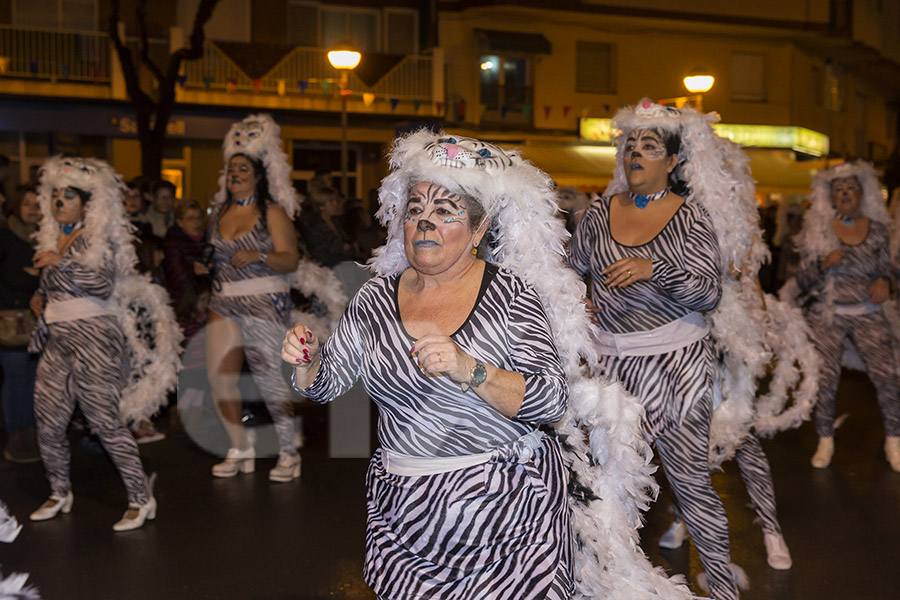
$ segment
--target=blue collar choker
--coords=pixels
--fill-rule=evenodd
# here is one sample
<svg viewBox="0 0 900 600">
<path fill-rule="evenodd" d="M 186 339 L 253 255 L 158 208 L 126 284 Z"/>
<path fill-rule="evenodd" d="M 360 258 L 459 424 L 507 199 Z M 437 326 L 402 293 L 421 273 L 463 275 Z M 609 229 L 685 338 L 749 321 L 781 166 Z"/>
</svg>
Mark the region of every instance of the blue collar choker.
<svg viewBox="0 0 900 600">
<path fill-rule="evenodd" d="M 851 226 L 855 221 L 859 219 L 862 215 L 855 215 L 857 216 L 849 217 L 839 217 L 846 226 Z"/>
<path fill-rule="evenodd" d="M 71 234 L 84 226 L 83 221 L 76 222 L 78 223 L 65 224 L 61 226 L 63 232 L 67 235 Z"/>
<path fill-rule="evenodd" d="M 242 200 L 236 201 L 233 203 L 239 206 L 246 206 L 255 202 L 256 200 L 255 195 L 252 195 Z"/>
<path fill-rule="evenodd" d="M 669 193 L 669 188 L 665 188 L 657 192 L 649 195 L 635 194 L 630 192 L 629 195 L 634 201 L 636 207 L 643 210 L 649 203 L 664 197 Z"/>
</svg>

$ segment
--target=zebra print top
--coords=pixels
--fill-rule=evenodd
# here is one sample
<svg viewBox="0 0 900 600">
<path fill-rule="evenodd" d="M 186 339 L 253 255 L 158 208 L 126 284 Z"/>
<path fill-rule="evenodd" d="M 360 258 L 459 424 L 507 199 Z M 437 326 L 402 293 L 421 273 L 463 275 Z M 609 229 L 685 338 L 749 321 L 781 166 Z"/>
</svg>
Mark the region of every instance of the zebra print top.
<svg viewBox="0 0 900 600">
<path fill-rule="evenodd" d="M 460 385 L 445 376 L 425 376 L 409 352 L 415 341 L 406 331 L 400 318 L 397 298 L 400 275 L 375 277 L 367 282 L 351 301 L 337 328 L 322 348 L 320 369 L 311 387 L 297 392 L 315 401 L 328 402 L 343 393 L 361 376 L 368 393 L 379 408 L 378 433 L 380 444 L 390 450 L 413 456 L 444 457 L 484 452 L 513 441 L 535 429 L 537 424 L 557 422 L 567 409 L 568 385 L 552 338 L 550 326 L 537 293 L 512 274 L 487 264 L 478 298 L 466 321 L 451 337 L 465 351 L 476 358 L 500 368 L 521 373 L 525 380 L 525 397 L 516 419 L 507 418 L 478 397 L 473 390 L 462 392 Z"/>
<path fill-rule="evenodd" d="M 109 299 L 113 292 L 115 283 L 115 268 L 111 255 L 106 255 L 98 269 L 92 269 L 78 262 L 77 257 L 87 248 L 88 242 L 83 233 L 70 246 L 63 255 L 58 266 L 46 266 L 41 272 L 38 292 L 42 294 L 47 302 L 55 302 L 77 298 L 93 297 L 105 300 Z"/>
<path fill-rule="evenodd" d="M 708 312 L 716 307 L 721 295 L 721 283 L 718 269 L 720 248 L 708 214 L 699 204 L 685 201 L 657 236 L 645 244 L 637 246 L 626 246 L 613 239 L 609 225 L 610 198 L 602 197 L 592 203 L 579 223 L 568 249 L 568 263 L 582 276 L 591 275 L 591 300 L 599 311 L 597 316 L 601 329 L 617 334 L 651 330 L 683 317 L 693 311 Z M 652 278 L 648 281 L 639 281 L 626 288 L 611 289 L 604 285 L 602 270 L 616 261 L 631 256 L 647 258 L 652 260 Z"/>
<path fill-rule="evenodd" d="M 894 274 L 889 252 L 889 231 L 883 223 L 870 220 L 869 230 L 865 239 L 857 245 L 850 245 L 840 242 L 839 249 L 844 253 L 841 264 L 831 266 L 823 271 L 820 266 L 821 262 L 803 261 L 797 275 L 797 283 L 804 292 L 821 293 L 827 280 L 833 282 L 830 301 L 839 304 L 856 304 L 872 301 L 868 290 L 878 278 L 885 278 L 892 282 Z"/>
<path fill-rule="evenodd" d="M 273 276 L 286 277 L 261 262 L 254 262 L 241 269 L 234 267 L 231 262 L 232 257 L 241 250 L 254 250 L 269 253 L 274 252 L 274 244 L 267 227 L 265 217 L 261 215 L 250 231 L 233 240 L 226 240 L 220 235 L 218 223 L 222 204 L 214 208 L 208 222 L 208 238 L 213 248 L 212 266 L 213 292 L 210 302 L 210 310 L 227 317 L 252 316 L 282 321 L 294 306 L 289 294 L 284 293 L 249 296 L 221 296 L 216 293 L 221 287 L 221 283 Z"/>
</svg>

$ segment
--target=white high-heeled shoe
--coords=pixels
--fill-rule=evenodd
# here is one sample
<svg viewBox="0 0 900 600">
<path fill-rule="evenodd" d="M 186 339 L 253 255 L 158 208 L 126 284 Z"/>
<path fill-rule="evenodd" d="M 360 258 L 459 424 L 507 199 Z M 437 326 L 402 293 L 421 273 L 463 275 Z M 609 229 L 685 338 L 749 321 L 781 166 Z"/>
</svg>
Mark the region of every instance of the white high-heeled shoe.
<svg viewBox="0 0 900 600">
<path fill-rule="evenodd" d="M 62 497 L 52 494 L 46 502 L 38 509 L 30 514 L 30 520 L 35 521 L 42 521 L 54 518 L 60 512 L 67 514 L 71 512 L 74 500 L 73 492 L 70 490 L 66 495 Z"/>
<path fill-rule="evenodd" d="M 301 467 L 301 458 L 299 454 L 291 454 L 284 452 L 280 452 L 278 461 L 276 465 L 269 473 L 269 480 L 276 482 L 287 482 L 300 477 Z"/>
<path fill-rule="evenodd" d="M 767 563 L 771 568 L 779 570 L 785 570 L 790 569 L 792 565 L 792 561 L 790 553 L 782 534 L 774 533 L 764 533 L 764 543 L 767 554 Z"/>
<path fill-rule="evenodd" d="M 812 466 L 816 468 L 826 468 L 829 466 L 834 454 L 834 437 L 820 437 L 818 443 L 817 449 L 810 461 Z"/>
<path fill-rule="evenodd" d="M 894 436 L 890 436 L 885 439 L 884 449 L 886 457 L 892 469 L 896 472 L 900 472 L 900 437 Z"/>
<path fill-rule="evenodd" d="M 255 449 L 251 447 L 244 450 L 233 448 L 229 449 L 223 462 L 217 464 L 212 467 L 212 475 L 216 477 L 226 478 L 233 477 L 239 473 L 253 473 L 255 469 Z"/>
<path fill-rule="evenodd" d="M 156 519 L 157 505 L 155 498 L 151 496 L 150 500 L 145 505 L 130 505 L 121 519 L 113 525 L 113 530 L 118 532 L 134 530 L 142 527 L 147 520 L 152 520 Z M 129 517 L 129 512 L 135 511 L 138 513 L 133 517 Z"/>
<path fill-rule="evenodd" d="M 676 549 L 681 547 L 688 536 L 686 526 L 682 521 L 673 521 L 673 522 L 667 531 L 663 533 L 658 543 L 659 547 L 669 549 Z"/>
</svg>

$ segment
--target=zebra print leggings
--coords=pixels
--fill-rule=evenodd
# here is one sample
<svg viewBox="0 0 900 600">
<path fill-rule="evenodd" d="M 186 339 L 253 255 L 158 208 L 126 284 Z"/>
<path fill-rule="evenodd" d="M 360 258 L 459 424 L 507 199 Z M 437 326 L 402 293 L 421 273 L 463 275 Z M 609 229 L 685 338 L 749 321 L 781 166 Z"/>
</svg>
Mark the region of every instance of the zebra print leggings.
<svg viewBox="0 0 900 600">
<path fill-rule="evenodd" d="M 747 490 L 759 522 L 764 533 L 780 534 L 781 530 L 777 515 L 776 500 L 770 466 L 758 438 L 754 435 L 750 435 L 742 445 L 737 448 L 735 457 L 742 480 Z M 675 521 L 681 520 L 677 507 L 674 507 Z"/>
<path fill-rule="evenodd" d="M 129 505 L 143 505 L 149 501 L 148 485 L 134 438 L 121 421 L 118 407 L 123 383 L 122 366 L 124 347 L 123 335 L 114 318 L 105 316 L 50 324 L 51 334 L 37 367 L 34 399 L 39 449 L 53 495 L 64 496 L 70 491 L 70 448 L 66 431 L 77 401 L 92 431 L 97 435 L 124 482 Z"/>
<path fill-rule="evenodd" d="M 815 409 L 815 427 L 818 437 L 833 437 L 836 406 L 836 394 L 841 372 L 841 360 L 846 337 L 850 338 L 866 366 L 869 377 L 874 385 L 886 436 L 900 436 L 900 396 L 894 361 L 893 341 L 889 324 L 882 313 L 874 313 L 858 316 L 835 315 L 830 322 L 821 311 L 811 311 L 808 315 L 808 321 L 813 332 L 817 349 L 823 358 L 818 399 Z"/>
<path fill-rule="evenodd" d="M 708 578 L 711 597 L 717 600 L 732 600 L 738 597 L 737 589 L 729 567 L 730 554 L 727 518 L 721 500 L 712 486 L 708 466 L 709 442 L 709 431 L 711 418 L 712 392 L 711 388 L 708 394 L 690 409 L 680 426 L 672 428 L 655 440 L 654 445 L 661 460 L 676 503 L 697 549 Z"/>
</svg>

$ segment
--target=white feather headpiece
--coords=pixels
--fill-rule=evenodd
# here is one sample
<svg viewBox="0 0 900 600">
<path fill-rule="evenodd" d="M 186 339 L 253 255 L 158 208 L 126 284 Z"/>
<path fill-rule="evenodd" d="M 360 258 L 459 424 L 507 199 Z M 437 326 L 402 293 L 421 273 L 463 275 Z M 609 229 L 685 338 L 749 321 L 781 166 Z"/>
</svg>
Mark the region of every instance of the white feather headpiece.
<svg viewBox="0 0 900 600">
<path fill-rule="evenodd" d="M 60 228 L 52 214 L 52 190 L 73 187 L 91 195 L 84 207 L 84 236 L 89 244 L 79 258 L 80 262 L 92 267 L 98 267 L 105 256 L 114 255 L 118 271 L 123 272 L 131 271 L 137 260 L 132 241 L 131 226 L 126 217 L 122 200 L 125 187 L 121 177 L 108 163 L 99 159 L 55 156 L 48 159 L 41 167 L 38 192 L 41 215 L 40 227 L 36 236 L 38 252 L 47 251 L 56 252 Z"/>
<path fill-rule="evenodd" d="M 430 182 L 479 201 L 489 221 L 493 244 L 488 260 L 517 275 L 538 292 L 546 312 L 571 390 L 567 415 L 557 426 L 579 500 L 571 502 L 573 526 L 580 551 L 575 561 L 579 597 L 630 599 L 659 598 L 683 600 L 692 597 L 688 589 L 649 564 L 638 544 L 637 531 L 641 525 L 641 511 L 647 507 L 657 488 L 649 462 L 651 453 L 641 434 L 641 406 L 618 385 L 611 385 L 598 378 L 586 379 L 581 369 L 581 358 L 596 364 L 597 355 L 589 334 L 590 322 L 584 309 L 585 285 L 564 263 L 564 245 L 568 235 L 559 213 L 553 180 L 516 153 L 479 140 L 422 130 L 396 140 L 390 155 L 392 173 L 381 182 L 379 218 L 388 230 L 388 239 L 369 262 L 370 269 L 383 276 L 399 273 L 408 266 L 403 243 L 403 218 L 410 188 L 418 182 Z"/>
<path fill-rule="evenodd" d="M 837 216 L 832 200 L 831 184 L 835 179 L 853 177 L 859 181 L 862 189 L 860 204 L 861 213 L 869 219 L 890 227 L 890 217 L 886 209 L 877 174 L 870 163 L 859 160 L 855 162 L 843 163 L 818 173 L 813 179 L 811 192 L 808 198 L 810 205 L 804 216 L 803 228 L 795 239 L 803 261 L 807 263 L 814 263 L 839 247 L 840 243 L 830 224 Z"/>
<path fill-rule="evenodd" d="M 290 219 L 294 219 L 300 211 L 301 198 L 291 182 L 291 169 L 287 155 L 282 148 L 280 128 L 268 113 L 249 116 L 239 122 L 233 124 L 223 142 L 223 151 L 226 167 L 229 160 L 236 154 L 242 154 L 262 163 L 265 169 L 272 199 L 284 209 Z M 224 168 L 219 179 L 219 190 L 216 195 L 216 204 L 221 204 L 227 196 L 225 172 Z"/>
</svg>

